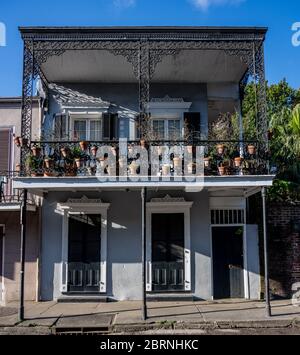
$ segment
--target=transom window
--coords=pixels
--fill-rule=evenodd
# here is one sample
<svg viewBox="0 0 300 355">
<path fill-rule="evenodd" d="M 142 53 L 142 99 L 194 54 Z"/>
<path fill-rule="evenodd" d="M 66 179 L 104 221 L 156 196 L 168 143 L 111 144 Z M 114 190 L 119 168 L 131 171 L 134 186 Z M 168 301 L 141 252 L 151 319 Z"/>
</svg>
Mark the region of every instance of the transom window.
<svg viewBox="0 0 300 355">
<path fill-rule="evenodd" d="M 178 140 L 182 138 L 182 127 L 181 120 L 179 119 L 170 118 L 166 119 L 156 119 L 156 118 L 152 120 L 152 125 L 153 133 L 155 137 L 155 139 L 160 140 L 173 140 L 177 139 Z"/>
<path fill-rule="evenodd" d="M 73 120 L 73 131 L 72 133 L 73 139 L 80 140 L 97 141 L 101 141 L 103 137 L 102 136 L 102 119 L 100 118 L 77 118 Z"/>
</svg>

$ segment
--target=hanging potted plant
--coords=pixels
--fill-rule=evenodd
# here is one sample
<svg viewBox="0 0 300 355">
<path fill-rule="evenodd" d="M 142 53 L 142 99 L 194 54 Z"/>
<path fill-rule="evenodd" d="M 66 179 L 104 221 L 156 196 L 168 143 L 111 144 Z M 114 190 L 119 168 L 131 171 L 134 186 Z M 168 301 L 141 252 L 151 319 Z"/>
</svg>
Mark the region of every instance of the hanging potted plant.
<svg viewBox="0 0 300 355">
<path fill-rule="evenodd" d="M 88 142 L 83 140 L 84 141 L 80 141 L 79 146 L 80 144 L 80 148 L 82 151 L 86 151 L 88 148 Z"/>
<path fill-rule="evenodd" d="M 18 136 L 13 135 L 14 139 L 14 143 L 15 143 L 17 147 L 20 147 L 21 143 L 20 145 L 20 137 Z"/>
<path fill-rule="evenodd" d="M 21 170 L 21 165 L 20 164 L 16 164 L 15 169 L 15 170 L 18 174 Z"/>
</svg>

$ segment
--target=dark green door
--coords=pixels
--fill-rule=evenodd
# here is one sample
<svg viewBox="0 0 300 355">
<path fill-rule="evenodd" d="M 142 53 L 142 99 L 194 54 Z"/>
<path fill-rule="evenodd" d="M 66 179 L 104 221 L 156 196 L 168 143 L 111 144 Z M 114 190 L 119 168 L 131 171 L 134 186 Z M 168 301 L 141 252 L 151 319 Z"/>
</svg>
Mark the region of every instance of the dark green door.
<svg viewBox="0 0 300 355">
<path fill-rule="evenodd" d="M 184 214 L 152 214 L 152 291 L 184 291 Z"/>
<path fill-rule="evenodd" d="M 213 256 L 214 299 L 235 298 L 244 298 L 244 271 L 243 262 L 244 264 L 243 255 L 243 227 L 214 227 L 212 230 Z"/>
<path fill-rule="evenodd" d="M 101 215 L 94 215 L 82 214 L 80 215 L 70 215 L 69 220 L 69 248 L 68 271 L 68 292 L 99 292 L 100 288 L 100 260 L 101 238 Z"/>
</svg>

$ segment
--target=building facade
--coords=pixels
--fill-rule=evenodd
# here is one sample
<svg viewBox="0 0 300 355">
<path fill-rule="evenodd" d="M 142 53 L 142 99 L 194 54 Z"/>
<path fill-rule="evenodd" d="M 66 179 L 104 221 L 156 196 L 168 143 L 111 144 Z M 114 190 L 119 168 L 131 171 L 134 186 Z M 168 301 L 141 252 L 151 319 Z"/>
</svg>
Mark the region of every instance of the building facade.
<svg viewBox="0 0 300 355">
<path fill-rule="evenodd" d="M 19 299 L 20 263 L 20 236 L 21 232 L 20 219 L 20 213 L 22 197 L 22 191 L 15 190 L 12 185 L 12 178 L 19 173 L 20 167 L 20 150 L 14 142 L 15 137 L 21 136 L 21 120 L 22 98 L 0 98 L 0 144 L 1 148 L 0 161 L 0 241 L 0 304 L 3 305 L 10 301 L 16 301 Z M 26 289 L 25 299 L 33 301 L 38 300 L 38 276 L 39 242 L 40 235 L 39 226 L 39 208 L 34 197 L 30 195 L 27 208 L 29 221 L 28 228 L 28 245 L 26 253 L 26 282 L 28 286 Z M 32 106 L 33 134 L 34 137 L 40 137 L 42 119 L 39 98 L 33 98 Z"/>
<path fill-rule="evenodd" d="M 261 266 L 259 261 L 258 226 L 246 222 L 247 199 L 272 184 L 273 176 L 269 173 L 263 48 L 266 32 L 263 28 L 20 28 L 24 44 L 24 69 L 21 137 L 29 141 L 21 149 L 21 175 L 14 178 L 14 188 L 38 196 L 41 201 L 41 217 L 39 279 L 39 300 L 70 300 L 79 297 L 121 300 L 140 300 L 143 296 L 143 281 L 149 297 L 188 297 L 207 300 L 222 298 L 259 299 Z M 244 137 L 241 110 L 244 86 L 251 79 L 257 86 L 257 133 L 251 139 Z M 42 100 L 41 140 L 33 139 L 32 103 L 31 92 L 37 82 Z"/>
</svg>

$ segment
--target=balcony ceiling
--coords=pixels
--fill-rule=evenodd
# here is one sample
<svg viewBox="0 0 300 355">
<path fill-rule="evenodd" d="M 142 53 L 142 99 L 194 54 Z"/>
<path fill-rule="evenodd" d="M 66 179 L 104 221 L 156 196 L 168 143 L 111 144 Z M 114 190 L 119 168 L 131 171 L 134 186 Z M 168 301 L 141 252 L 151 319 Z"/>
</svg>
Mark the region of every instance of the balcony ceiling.
<svg viewBox="0 0 300 355">
<path fill-rule="evenodd" d="M 197 50 L 183 51 L 175 57 L 168 56 L 164 58 L 162 62 L 158 64 L 153 82 L 174 83 L 185 83 L 189 82 L 196 83 L 202 82 L 204 83 L 239 82 L 247 68 L 246 64 L 242 62 L 240 58 L 226 55 L 224 51 L 208 50 L 209 51 Z M 50 57 L 47 62 L 42 65 L 42 69 L 49 81 L 58 83 L 69 82 L 108 82 L 112 83 L 133 82 L 137 82 L 133 74 L 132 65 L 128 63 L 124 57 L 120 56 L 115 56 L 110 52 L 103 50 L 86 50 L 80 51 L 67 51 L 63 55 L 59 56 Z"/>
</svg>

